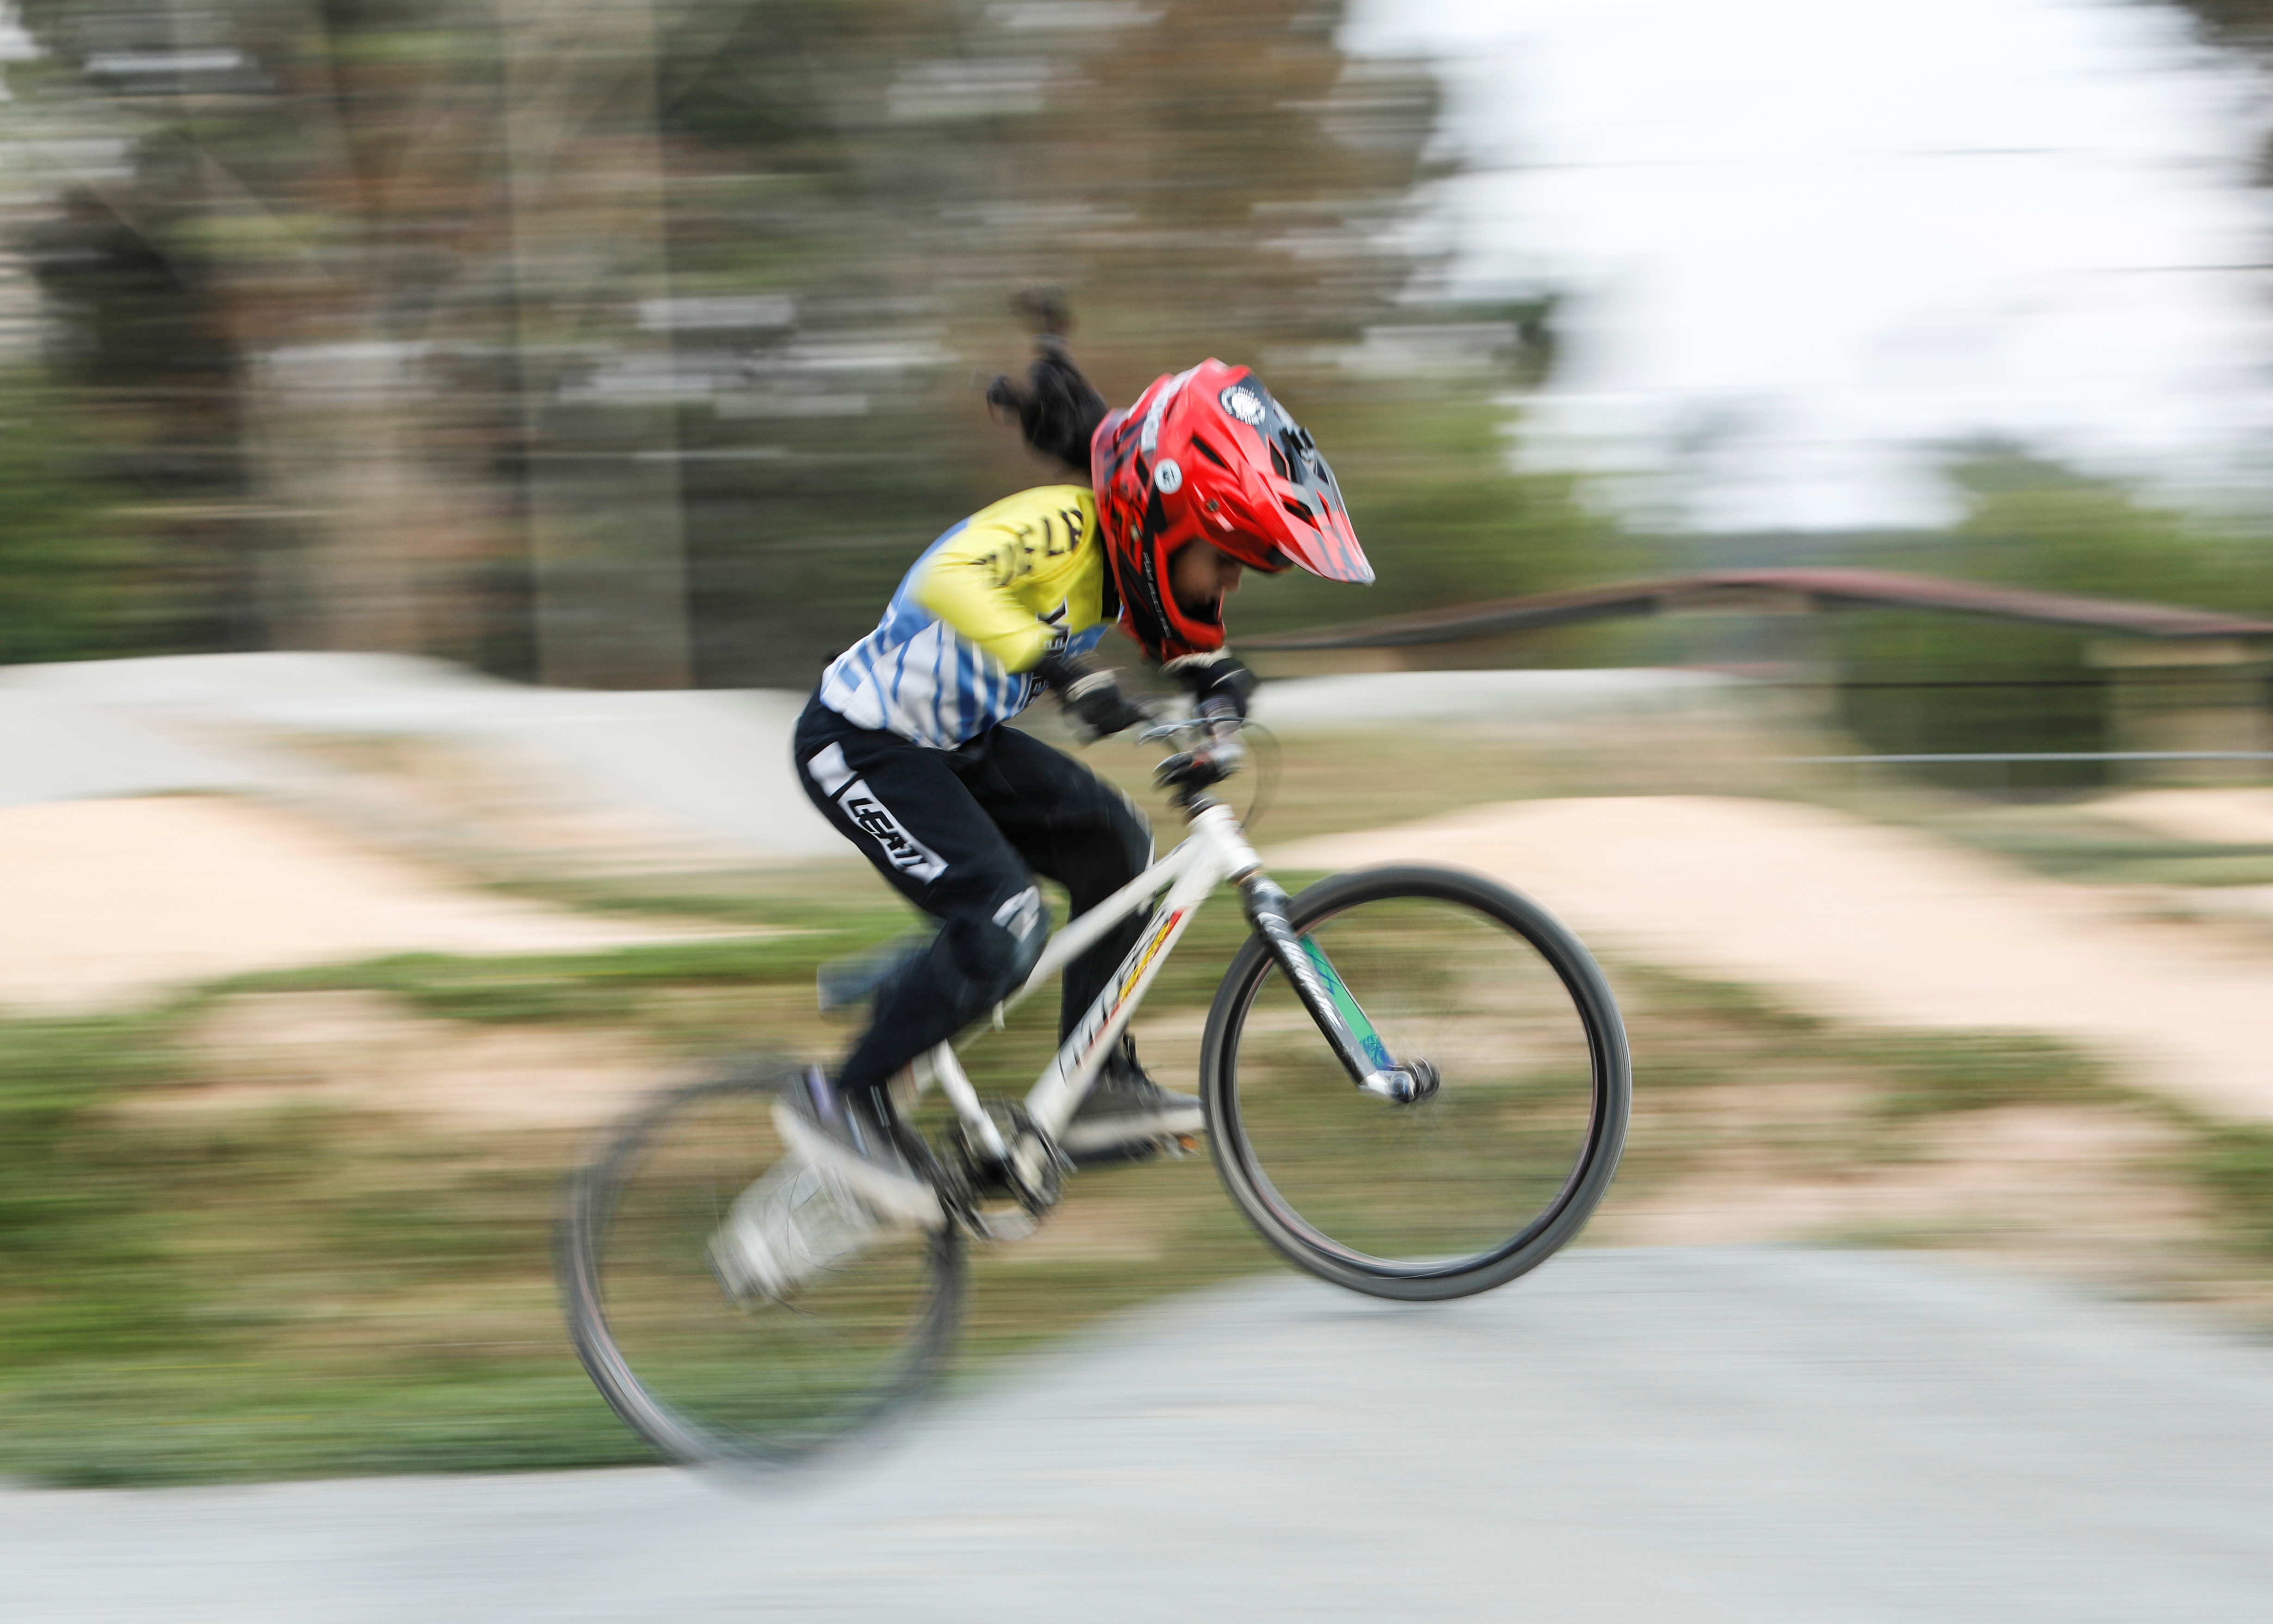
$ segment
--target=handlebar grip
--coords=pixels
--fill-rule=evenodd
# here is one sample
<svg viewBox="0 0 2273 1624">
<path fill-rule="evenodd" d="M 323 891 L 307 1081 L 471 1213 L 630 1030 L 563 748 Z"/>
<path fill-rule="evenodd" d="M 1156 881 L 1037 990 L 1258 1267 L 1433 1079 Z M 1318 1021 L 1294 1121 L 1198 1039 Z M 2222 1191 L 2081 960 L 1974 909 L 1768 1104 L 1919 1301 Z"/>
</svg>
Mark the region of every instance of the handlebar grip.
<svg viewBox="0 0 2273 1624">
<path fill-rule="evenodd" d="M 1220 743 L 1236 740 L 1245 723 L 1244 713 L 1235 700 L 1227 696 L 1204 699 L 1196 708 L 1196 716 L 1207 725 L 1211 737 Z"/>
</svg>

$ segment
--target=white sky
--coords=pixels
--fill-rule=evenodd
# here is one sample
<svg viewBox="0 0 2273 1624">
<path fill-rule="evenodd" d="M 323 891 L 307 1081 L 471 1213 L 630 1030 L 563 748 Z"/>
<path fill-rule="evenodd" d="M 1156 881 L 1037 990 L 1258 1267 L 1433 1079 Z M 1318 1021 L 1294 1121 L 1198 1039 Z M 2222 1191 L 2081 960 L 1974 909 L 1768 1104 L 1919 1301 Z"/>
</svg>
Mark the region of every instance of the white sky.
<svg viewBox="0 0 2273 1624">
<path fill-rule="evenodd" d="M 1629 493 L 1700 528 L 1936 522 L 1954 511 L 1932 447 L 1965 435 L 1999 431 L 2099 468 L 2208 490 L 2238 486 L 2273 459 L 2273 203 L 2244 184 L 2260 117 L 2246 68 L 2190 44 L 2180 17 L 2161 5 L 2059 0 L 1358 0 L 1346 42 L 1361 50 L 1432 56 L 1448 80 L 1447 139 L 1472 170 L 1444 189 L 1437 224 L 1456 248 L 1455 284 L 1473 291 L 1550 285 L 1571 289 L 1563 376 L 1533 414 L 1527 454 L 1546 465 L 1662 471 Z"/>
</svg>

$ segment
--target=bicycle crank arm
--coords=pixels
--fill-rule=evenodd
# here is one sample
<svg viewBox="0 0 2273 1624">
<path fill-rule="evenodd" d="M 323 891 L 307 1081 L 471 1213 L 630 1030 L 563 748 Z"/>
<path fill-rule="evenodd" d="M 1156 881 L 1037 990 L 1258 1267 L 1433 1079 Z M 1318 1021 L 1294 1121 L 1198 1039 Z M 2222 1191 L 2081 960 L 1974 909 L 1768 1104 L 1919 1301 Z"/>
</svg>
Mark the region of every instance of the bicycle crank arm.
<svg viewBox="0 0 2273 1624">
<path fill-rule="evenodd" d="M 1268 876 L 1257 872 L 1242 880 L 1248 917 L 1357 1088 L 1399 1104 L 1414 1103 L 1436 1093 L 1438 1081 L 1436 1068 L 1423 1062 L 1400 1066 L 1316 939 L 1298 934 L 1287 921 L 1288 897 Z"/>
</svg>

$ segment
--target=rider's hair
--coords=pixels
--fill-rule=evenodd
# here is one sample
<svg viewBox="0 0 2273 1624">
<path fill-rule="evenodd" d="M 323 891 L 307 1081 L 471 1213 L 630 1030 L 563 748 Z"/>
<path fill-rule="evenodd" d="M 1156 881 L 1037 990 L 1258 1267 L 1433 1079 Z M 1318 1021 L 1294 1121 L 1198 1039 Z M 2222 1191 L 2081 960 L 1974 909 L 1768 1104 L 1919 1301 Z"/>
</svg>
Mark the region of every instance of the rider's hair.
<svg viewBox="0 0 2273 1624">
<path fill-rule="evenodd" d="M 1054 292 L 1029 290 L 1013 301 L 1014 307 L 1038 327 L 1038 354 L 1022 383 L 1006 374 L 995 376 L 986 390 L 986 401 L 999 414 L 1015 413 L 1029 446 L 1079 471 L 1085 483 L 1089 475 L 1091 440 L 1111 408 L 1069 355 L 1064 335 L 1072 324 L 1062 298 Z"/>
</svg>

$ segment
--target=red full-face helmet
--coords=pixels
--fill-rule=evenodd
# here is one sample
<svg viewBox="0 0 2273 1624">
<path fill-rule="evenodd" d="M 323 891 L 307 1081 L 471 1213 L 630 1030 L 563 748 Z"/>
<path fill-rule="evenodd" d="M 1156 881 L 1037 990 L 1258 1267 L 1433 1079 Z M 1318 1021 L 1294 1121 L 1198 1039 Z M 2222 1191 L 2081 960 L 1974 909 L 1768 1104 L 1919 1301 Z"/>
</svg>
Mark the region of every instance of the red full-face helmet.
<svg viewBox="0 0 2273 1624">
<path fill-rule="evenodd" d="M 1158 660 L 1219 649 L 1225 640 L 1219 606 L 1197 616 L 1179 606 L 1169 586 L 1169 558 L 1182 546 L 1202 540 L 1250 568 L 1273 573 L 1294 565 L 1324 579 L 1364 583 L 1373 580 L 1331 470 L 1307 433 L 1291 419 L 1249 370 L 1210 359 L 1186 371 L 1157 378 L 1132 407 L 1106 417 L 1091 441 L 1092 482 L 1125 628 Z"/>
</svg>

